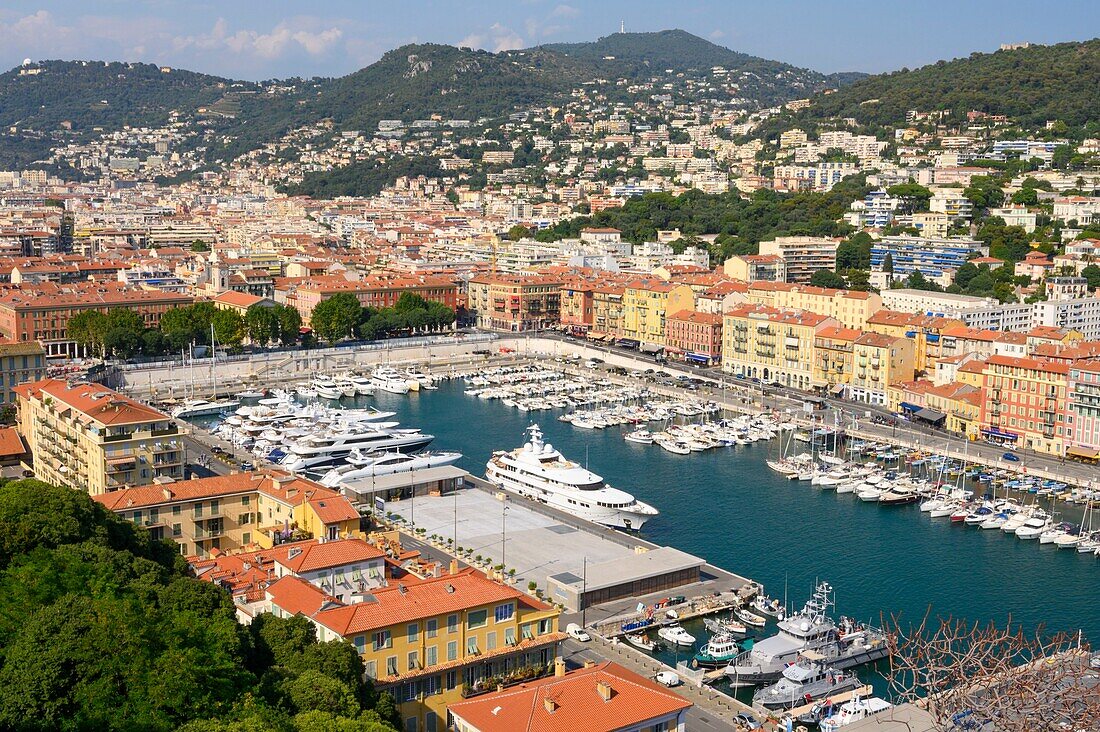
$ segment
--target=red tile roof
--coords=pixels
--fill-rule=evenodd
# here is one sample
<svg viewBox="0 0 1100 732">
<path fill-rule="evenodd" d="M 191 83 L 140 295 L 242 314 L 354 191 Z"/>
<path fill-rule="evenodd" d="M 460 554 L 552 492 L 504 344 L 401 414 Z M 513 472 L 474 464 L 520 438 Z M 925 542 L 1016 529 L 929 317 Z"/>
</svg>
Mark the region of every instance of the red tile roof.
<svg viewBox="0 0 1100 732">
<path fill-rule="evenodd" d="M 296 574 L 314 571 L 382 558 L 386 555 L 382 551 L 361 539 L 352 538 L 343 540 L 324 542 L 297 542 L 276 547 L 269 553 L 272 559 Z"/>
<path fill-rule="evenodd" d="M 105 426 L 115 426 L 170 421 L 170 416 L 98 384 L 85 382 L 73 383 L 57 379 L 45 379 L 24 385 L 20 393 L 30 396 L 48 397 L 81 413 Z"/>
<path fill-rule="evenodd" d="M 26 452 L 26 448 L 20 436 L 13 426 L 8 428 L 0 428 L 0 457 L 5 458 L 9 458 L 24 454 Z"/>
<path fill-rule="evenodd" d="M 551 677 L 448 705 L 453 714 L 481 732 L 572 732 L 579 729 L 588 732 L 611 732 L 615 730 L 632 729 L 690 708 L 692 704 L 672 691 L 611 661 L 605 661 L 592 667 L 577 669 L 560 677 Z"/>
</svg>

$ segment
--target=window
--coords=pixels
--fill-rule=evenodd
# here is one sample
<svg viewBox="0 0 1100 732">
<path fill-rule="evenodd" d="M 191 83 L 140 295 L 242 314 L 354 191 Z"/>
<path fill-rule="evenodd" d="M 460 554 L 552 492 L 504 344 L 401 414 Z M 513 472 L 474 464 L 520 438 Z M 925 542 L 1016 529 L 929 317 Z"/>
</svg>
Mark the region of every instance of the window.
<svg viewBox="0 0 1100 732">
<path fill-rule="evenodd" d="M 356 649 L 357 653 L 361 655 L 365 653 L 366 649 L 366 639 L 364 635 L 360 635 L 355 637 L 353 642 Z"/>
<path fill-rule="evenodd" d="M 446 649 L 446 655 L 447 661 L 453 661 L 457 660 L 458 654 L 457 650 L 458 646 L 457 641 L 448 642 Z"/>
<path fill-rule="evenodd" d="M 450 614 L 447 619 L 447 623 L 448 633 L 456 633 L 458 630 L 458 614 Z"/>
<path fill-rule="evenodd" d="M 437 646 L 430 646 L 426 648 L 425 661 L 425 665 L 429 667 L 436 665 L 438 662 Z"/>
<path fill-rule="evenodd" d="M 180 516 L 181 514 L 181 506 L 179 505 L 175 505 L 172 509 L 172 515 L 175 516 Z"/>
<path fill-rule="evenodd" d="M 425 718 L 425 732 L 437 732 L 438 728 L 438 716 L 433 712 L 427 712 Z M 438 687 L 438 679 L 436 676 L 437 685 Z M 433 693 L 439 693 L 438 690 Z"/>
<path fill-rule="evenodd" d="M 409 671 L 414 671 L 420 668 L 419 659 L 419 655 L 418 651 L 410 651 L 407 656 L 407 667 Z"/>
<path fill-rule="evenodd" d="M 418 717 L 410 717 L 405 720 L 405 732 L 418 732 Z"/>
<path fill-rule="evenodd" d="M 396 676 L 398 672 L 397 660 L 397 656 L 389 656 L 386 661 L 387 669 L 387 676 Z"/>
<path fill-rule="evenodd" d="M 505 641 L 505 644 L 510 646 L 516 644 L 516 637 L 515 628 L 510 627 L 505 629 L 505 633 L 504 637 Z"/>
<path fill-rule="evenodd" d="M 247 544 L 251 543 L 251 536 L 250 532 L 244 532 L 242 535 L 242 544 Z"/>
<path fill-rule="evenodd" d="M 436 675 L 424 679 L 423 684 L 423 692 L 425 696 L 435 695 L 441 693 L 441 689 L 440 676 Z"/>
<path fill-rule="evenodd" d="M 379 632 L 374 633 L 373 640 L 373 650 L 377 651 L 378 649 L 392 648 L 392 640 L 390 630 L 384 630 Z"/>
<path fill-rule="evenodd" d="M 173 523 L 172 526 L 172 533 L 173 537 L 180 537 L 182 534 L 182 528 L 180 523 Z"/>
<path fill-rule="evenodd" d="M 494 631 L 488 633 L 486 637 L 486 651 L 491 651 L 496 649 L 497 641 L 497 633 Z"/>
<path fill-rule="evenodd" d="M 522 636 L 525 640 L 534 638 L 533 625 L 531 624 L 524 624 L 521 629 Z"/>
<path fill-rule="evenodd" d="M 472 636 L 467 639 L 467 655 L 476 655 L 478 651 L 477 637 Z"/>
<path fill-rule="evenodd" d="M 500 623 L 511 619 L 514 615 L 514 603 L 507 603 L 497 606 L 495 609 L 495 622 Z"/>
<path fill-rule="evenodd" d="M 246 495 L 242 497 L 241 502 L 242 506 L 246 506 L 244 507 L 250 506 L 250 496 Z"/>
<path fill-rule="evenodd" d="M 419 623 L 412 623 L 407 626 L 407 641 L 410 643 L 417 643 L 419 640 Z"/>
<path fill-rule="evenodd" d="M 427 638 L 436 638 L 438 631 L 438 622 L 435 618 L 426 620 L 425 625 L 425 633 Z"/>
<path fill-rule="evenodd" d="M 477 628 L 484 627 L 487 623 L 487 610 L 483 610 L 469 611 L 467 618 L 467 628 Z"/>
<path fill-rule="evenodd" d="M 543 635 L 551 632 L 551 619 L 543 619 L 539 621 L 538 628 L 538 634 Z"/>
<path fill-rule="evenodd" d="M 457 685 L 457 671 L 448 671 L 445 678 L 446 688 L 449 691 L 454 689 Z"/>
<path fill-rule="evenodd" d="M 376 678 L 377 673 L 376 666 L 376 661 L 372 660 L 364 662 L 365 676 L 372 679 Z"/>
</svg>

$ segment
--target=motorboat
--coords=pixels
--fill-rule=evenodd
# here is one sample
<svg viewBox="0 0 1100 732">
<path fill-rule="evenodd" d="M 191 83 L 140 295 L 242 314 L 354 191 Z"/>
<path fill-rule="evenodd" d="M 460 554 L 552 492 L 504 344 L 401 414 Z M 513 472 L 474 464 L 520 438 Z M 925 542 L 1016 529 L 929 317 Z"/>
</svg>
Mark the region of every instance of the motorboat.
<svg viewBox="0 0 1100 732">
<path fill-rule="evenodd" d="M 325 399 L 336 400 L 340 399 L 343 395 L 341 390 L 335 382 L 325 377 L 316 377 L 310 383 L 309 387 L 317 396 Z"/>
<path fill-rule="evenodd" d="M 658 636 L 670 643 L 680 646 L 693 646 L 697 639 L 677 623 L 658 628 Z"/>
<path fill-rule="evenodd" d="M 659 644 L 655 641 L 651 639 L 644 633 L 634 633 L 632 634 L 626 634 L 624 637 L 627 643 L 647 652 L 653 652 L 658 649 Z"/>
<path fill-rule="evenodd" d="M 781 620 L 785 615 L 785 610 L 781 601 L 759 593 L 753 600 L 751 604 L 753 610 L 763 615 L 775 617 Z"/>
<path fill-rule="evenodd" d="M 828 609 L 833 606 L 831 585 L 822 581 L 802 609 L 779 622 L 777 634 L 754 643 L 753 647 L 740 655 L 726 667 L 725 673 L 731 686 L 737 688 L 775 682 L 779 679 L 784 669 L 806 651 L 818 651 L 829 668 L 846 669 L 883 658 L 888 654 L 887 636 L 883 631 L 844 617 L 837 622 L 828 616 Z"/>
<path fill-rule="evenodd" d="M 624 438 L 626 441 L 641 444 L 653 444 L 654 440 L 652 433 L 649 430 L 641 429 L 626 434 Z"/>
<path fill-rule="evenodd" d="M 873 696 L 865 698 L 861 697 L 857 694 L 853 696 L 851 700 L 842 704 L 831 714 L 823 718 L 819 724 L 819 732 L 838 732 L 842 728 L 893 707 L 891 703 Z"/>
<path fill-rule="evenodd" d="M 428 469 L 452 464 L 461 459 L 462 454 L 458 452 L 423 452 L 411 454 L 396 452 L 364 453 L 357 449 L 351 451 L 346 459 L 348 464 L 332 468 L 320 478 L 319 482 L 326 487 L 334 488 L 352 481 L 363 478 L 370 478 L 402 472 Z"/>
<path fill-rule="evenodd" d="M 376 388 L 389 393 L 400 394 L 406 394 L 410 389 L 409 379 L 403 376 L 394 369 L 385 366 L 376 368 L 372 373 L 371 378 L 372 385 Z"/>
<path fill-rule="evenodd" d="M 712 669 L 725 666 L 741 652 L 741 647 L 732 634 L 725 633 L 712 636 L 693 657 L 692 666 Z"/>
<path fill-rule="evenodd" d="M 735 608 L 733 612 L 736 617 L 747 625 L 754 627 L 764 627 L 767 622 L 766 618 L 753 612 L 747 608 L 742 607 Z"/>
<path fill-rule="evenodd" d="M 806 650 L 801 654 L 798 661 L 784 669 L 780 679 L 774 684 L 758 690 L 753 694 L 753 704 L 772 710 L 788 709 L 861 687 L 862 683 L 856 675 L 828 666 L 823 655 L 815 651 Z"/>
<path fill-rule="evenodd" d="M 190 399 L 171 411 L 171 416 L 175 418 L 188 418 L 217 415 L 240 407 L 240 401 L 234 399 L 216 400 Z"/>
<path fill-rule="evenodd" d="M 1028 519 L 1014 531 L 1018 539 L 1029 540 L 1038 539 L 1053 523 L 1051 519 L 1043 516 L 1035 516 Z"/>
<path fill-rule="evenodd" d="M 434 439 L 433 435 L 421 433 L 418 429 L 396 429 L 384 428 L 372 423 L 363 423 L 341 428 L 320 431 L 289 444 L 286 449 L 287 455 L 282 464 L 286 469 L 298 471 L 331 465 L 341 461 L 356 449 L 363 451 L 384 451 L 415 452 L 425 447 Z"/>
<path fill-rule="evenodd" d="M 527 428 L 528 441 L 516 450 L 495 452 L 486 465 L 486 480 L 505 490 L 537 501 L 595 523 L 630 530 L 638 530 L 650 519 L 658 514 L 657 509 L 637 499 L 631 494 L 607 485 L 602 477 L 567 459 L 549 443 L 544 442 L 541 430 L 536 424 Z"/>
</svg>

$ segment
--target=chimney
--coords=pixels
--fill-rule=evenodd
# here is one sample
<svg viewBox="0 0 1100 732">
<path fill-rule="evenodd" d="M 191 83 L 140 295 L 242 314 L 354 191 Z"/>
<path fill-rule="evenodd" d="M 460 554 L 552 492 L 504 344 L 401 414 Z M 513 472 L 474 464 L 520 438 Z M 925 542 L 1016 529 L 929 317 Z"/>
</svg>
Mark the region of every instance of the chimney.
<svg viewBox="0 0 1100 732">
<path fill-rule="evenodd" d="M 596 666 L 596 662 L 591 660 L 586 660 L 584 663 L 584 668 L 587 669 L 592 668 Z"/>
<path fill-rule="evenodd" d="M 166 487 L 161 490 L 163 495 L 166 500 L 172 500 L 174 493 L 168 488 Z"/>
<path fill-rule="evenodd" d="M 597 692 L 604 702 L 607 702 L 611 700 L 615 694 L 614 690 L 608 682 L 602 680 L 597 682 L 596 687 Z"/>
<path fill-rule="evenodd" d="M 564 659 L 560 656 L 555 658 L 554 665 L 554 676 L 558 678 L 564 677 L 566 674 L 566 668 Z"/>
<path fill-rule="evenodd" d="M 454 575 L 458 573 L 459 569 L 458 562 L 456 559 L 451 559 L 449 566 L 449 574 Z"/>
<path fill-rule="evenodd" d="M 555 712 L 559 705 L 554 699 L 547 697 L 544 700 L 544 706 L 548 714 L 552 714 Z"/>
</svg>

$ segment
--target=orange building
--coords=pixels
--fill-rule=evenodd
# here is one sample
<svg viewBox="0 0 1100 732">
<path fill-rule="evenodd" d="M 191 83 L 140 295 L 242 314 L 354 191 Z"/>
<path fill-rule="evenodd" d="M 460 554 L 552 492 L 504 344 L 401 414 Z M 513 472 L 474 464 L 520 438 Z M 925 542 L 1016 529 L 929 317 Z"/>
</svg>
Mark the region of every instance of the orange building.
<svg viewBox="0 0 1100 732">
<path fill-rule="evenodd" d="M 987 358 L 983 376 L 981 422 L 981 434 L 986 438 L 996 442 L 1058 455 L 1063 455 L 1067 437 L 1072 437 L 1072 430 L 1065 422 L 1066 412 L 1069 364 L 1039 359 L 995 355 Z"/>
</svg>

